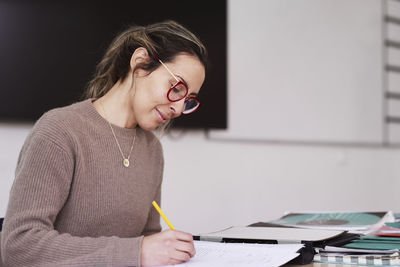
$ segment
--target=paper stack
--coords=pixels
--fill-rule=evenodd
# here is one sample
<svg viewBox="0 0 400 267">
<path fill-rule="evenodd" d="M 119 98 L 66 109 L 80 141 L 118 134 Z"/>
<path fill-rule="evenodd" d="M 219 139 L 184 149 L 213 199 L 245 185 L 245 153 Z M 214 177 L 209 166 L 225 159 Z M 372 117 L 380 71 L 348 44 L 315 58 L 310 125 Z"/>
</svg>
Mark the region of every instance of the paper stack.
<svg viewBox="0 0 400 267">
<path fill-rule="evenodd" d="M 400 223 L 395 221 L 395 216 L 390 212 L 340 212 L 334 213 L 330 212 L 318 213 L 289 213 L 277 220 L 270 222 L 271 223 L 285 226 L 318 229 L 337 229 L 346 230 L 353 233 L 358 233 L 359 237 L 334 246 L 323 246 L 320 248 L 316 247 L 317 254 L 314 257 L 313 261 L 327 263 L 378 266 L 400 266 Z"/>
</svg>

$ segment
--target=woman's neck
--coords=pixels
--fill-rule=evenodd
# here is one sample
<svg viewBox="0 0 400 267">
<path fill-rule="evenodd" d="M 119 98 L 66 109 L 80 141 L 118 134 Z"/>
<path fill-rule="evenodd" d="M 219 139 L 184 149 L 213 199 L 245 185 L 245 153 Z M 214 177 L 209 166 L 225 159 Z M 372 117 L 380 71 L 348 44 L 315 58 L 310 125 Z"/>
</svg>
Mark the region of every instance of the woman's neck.
<svg viewBox="0 0 400 267">
<path fill-rule="evenodd" d="M 132 128 L 136 127 L 137 123 L 134 115 L 132 106 L 131 101 L 132 97 L 130 93 L 130 88 L 131 83 L 128 81 L 122 82 L 118 81 L 104 96 L 96 100 L 93 104 L 98 113 L 104 118 L 112 124 L 124 128 Z"/>
</svg>

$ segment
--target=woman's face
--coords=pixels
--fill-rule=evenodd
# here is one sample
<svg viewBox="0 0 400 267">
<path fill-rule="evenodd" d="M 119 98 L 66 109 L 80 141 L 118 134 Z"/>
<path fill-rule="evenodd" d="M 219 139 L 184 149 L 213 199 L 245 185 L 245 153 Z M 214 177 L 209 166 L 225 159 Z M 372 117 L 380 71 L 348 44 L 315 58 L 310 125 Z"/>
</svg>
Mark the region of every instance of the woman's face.
<svg viewBox="0 0 400 267">
<path fill-rule="evenodd" d="M 170 102 L 167 97 L 168 90 L 177 82 L 175 78 L 168 71 L 164 66 L 160 65 L 157 69 L 148 75 L 142 70 L 138 70 L 135 74 L 134 82 L 132 86 L 132 108 L 135 120 L 140 127 L 145 130 L 152 130 L 171 119 L 178 117 L 183 113 L 185 98 L 176 102 Z M 197 96 L 205 78 L 205 71 L 204 67 L 197 57 L 187 54 L 180 54 L 174 58 L 174 62 L 165 63 L 169 70 L 180 80 L 187 84 L 188 90 L 187 96 L 193 95 Z"/>
</svg>

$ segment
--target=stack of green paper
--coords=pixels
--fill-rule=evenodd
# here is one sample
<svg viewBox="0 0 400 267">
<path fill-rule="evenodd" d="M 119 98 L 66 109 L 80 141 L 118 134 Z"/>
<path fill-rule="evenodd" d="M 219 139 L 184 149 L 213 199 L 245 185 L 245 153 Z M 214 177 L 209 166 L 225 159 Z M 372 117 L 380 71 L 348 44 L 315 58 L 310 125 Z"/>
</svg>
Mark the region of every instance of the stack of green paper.
<svg viewBox="0 0 400 267">
<path fill-rule="evenodd" d="M 350 243 L 343 246 L 343 247 L 348 248 L 364 249 L 383 250 L 387 250 L 396 249 L 400 250 L 400 238 L 398 237 L 392 237 L 370 236 L 363 236 L 358 239 L 354 240 Z"/>
<path fill-rule="evenodd" d="M 400 222 L 391 222 L 393 223 L 388 222 L 386 223 L 385 224 L 385 225 L 390 227 L 400 229 Z"/>
</svg>

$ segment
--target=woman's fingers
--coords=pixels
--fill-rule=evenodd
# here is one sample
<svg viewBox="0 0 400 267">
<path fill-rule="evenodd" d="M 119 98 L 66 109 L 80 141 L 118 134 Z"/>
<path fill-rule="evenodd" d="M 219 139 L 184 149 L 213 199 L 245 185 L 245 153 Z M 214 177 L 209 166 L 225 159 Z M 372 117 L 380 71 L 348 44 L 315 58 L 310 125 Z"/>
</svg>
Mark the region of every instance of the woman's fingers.
<svg viewBox="0 0 400 267">
<path fill-rule="evenodd" d="M 190 234 L 184 232 L 173 230 L 175 231 L 171 231 L 171 234 L 175 236 L 173 237 L 178 240 L 174 244 L 174 246 L 176 250 L 188 253 L 190 257 L 193 257 L 195 254 L 195 250 L 193 240 L 193 236 Z"/>
<path fill-rule="evenodd" d="M 195 250 L 192 235 L 187 233 L 175 230 L 167 230 L 162 232 L 148 236 L 144 237 L 142 242 L 142 246 L 141 257 L 143 266 L 150 266 L 159 265 L 176 264 L 188 261 L 192 257 L 195 255 Z"/>
<path fill-rule="evenodd" d="M 180 263 L 184 262 L 189 261 L 191 257 L 189 253 L 182 251 L 176 250 L 172 253 L 171 257 L 171 261 L 172 260 L 180 261 Z"/>
<path fill-rule="evenodd" d="M 177 239 L 183 241 L 193 242 L 193 237 L 192 235 L 188 233 L 175 230 L 171 231 L 174 232 L 176 236 Z"/>
<path fill-rule="evenodd" d="M 186 253 L 191 257 L 192 257 L 196 254 L 193 242 L 177 241 L 175 245 L 174 246 L 177 251 L 185 252 Z"/>
</svg>

